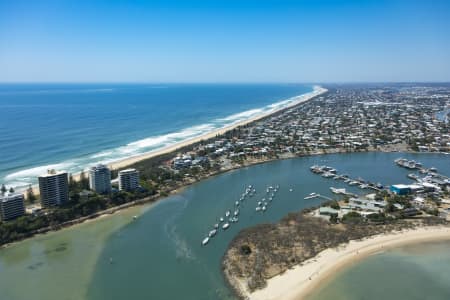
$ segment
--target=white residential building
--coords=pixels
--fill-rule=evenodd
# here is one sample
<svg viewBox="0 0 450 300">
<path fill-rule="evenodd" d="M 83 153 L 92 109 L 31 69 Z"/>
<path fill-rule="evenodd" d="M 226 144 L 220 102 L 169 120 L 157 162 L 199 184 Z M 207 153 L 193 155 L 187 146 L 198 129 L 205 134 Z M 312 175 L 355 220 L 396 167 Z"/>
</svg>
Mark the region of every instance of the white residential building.
<svg viewBox="0 0 450 300">
<path fill-rule="evenodd" d="M 98 165 L 93 167 L 89 169 L 89 179 L 90 189 L 98 193 L 103 194 L 107 194 L 111 192 L 111 173 L 108 167 L 104 165 L 100 164 Z"/>
<path fill-rule="evenodd" d="M 68 173 L 63 171 L 57 172 L 52 169 L 45 174 L 38 177 L 39 183 L 39 187 L 42 207 L 45 208 L 57 205 L 61 205 L 69 200 L 69 192 L 68 177 Z"/>
<path fill-rule="evenodd" d="M 119 171 L 119 190 L 124 190 L 129 191 L 134 190 L 139 187 L 139 173 L 140 172 L 135 169 L 125 169 L 127 170 L 123 170 Z"/>
<path fill-rule="evenodd" d="M 19 193 L 7 193 L 3 195 L 0 195 L 0 219 L 3 221 L 11 220 L 15 218 L 19 217 L 25 214 L 24 195 Z"/>
</svg>

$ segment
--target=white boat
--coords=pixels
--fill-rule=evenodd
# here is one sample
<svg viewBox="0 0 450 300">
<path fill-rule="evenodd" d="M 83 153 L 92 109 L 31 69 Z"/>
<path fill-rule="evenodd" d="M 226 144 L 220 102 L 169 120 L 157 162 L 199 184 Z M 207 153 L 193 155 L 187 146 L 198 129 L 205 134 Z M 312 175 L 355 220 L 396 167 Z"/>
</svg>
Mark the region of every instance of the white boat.
<svg viewBox="0 0 450 300">
<path fill-rule="evenodd" d="M 261 206 L 262 202 L 260 201 L 258 201 L 257 205 L 258 203 L 258 206 Z"/>
<path fill-rule="evenodd" d="M 238 216 L 239 214 L 239 210 L 235 210 L 234 212 L 234 216 Z"/>
<path fill-rule="evenodd" d="M 225 214 L 226 217 L 229 217 L 231 213 L 228 209 Z"/>
<path fill-rule="evenodd" d="M 239 204 L 239 201 L 236 201 L 235 204 L 237 206 L 239 206 L 240 202 Z"/>
<path fill-rule="evenodd" d="M 315 193 L 310 193 L 308 196 L 304 197 L 304 201 L 305 200 L 311 199 L 319 197 L 319 194 Z"/>
<path fill-rule="evenodd" d="M 258 205 L 255 209 L 256 211 L 260 211 L 261 209 L 260 205 L 259 207 Z"/>
<path fill-rule="evenodd" d="M 292 187 L 290 190 L 289 188 L 289 192 L 293 192 L 293 191 Z"/>
<path fill-rule="evenodd" d="M 202 244 L 202 246 L 205 246 L 209 241 L 209 237 L 205 237 L 207 238 L 203 239 Z"/>
<path fill-rule="evenodd" d="M 263 212 L 266 211 L 266 206 L 263 206 L 262 209 Z"/>
<path fill-rule="evenodd" d="M 208 235 L 209 238 L 211 238 L 215 236 L 217 232 L 217 231 L 218 230 L 214 229 L 210 231 Z"/>
<path fill-rule="evenodd" d="M 347 184 L 352 185 L 356 185 L 359 183 L 356 181 L 351 181 Z"/>
<path fill-rule="evenodd" d="M 221 216 L 219 220 L 221 221 L 219 222 L 224 222 L 224 218 L 222 217 Z"/>
<path fill-rule="evenodd" d="M 229 223 L 225 223 L 222 227 L 224 231 L 225 230 L 228 229 L 230 225 Z"/>
<path fill-rule="evenodd" d="M 135 216 L 133 216 L 133 219 L 136 220 L 138 218 L 135 214 Z"/>
<path fill-rule="evenodd" d="M 344 188 L 338 188 L 330 187 L 331 192 L 333 192 L 335 194 L 344 194 L 346 193 L 346 189 Z"/>
<path fill-rule="evenodd" d="M 217 222 L 214 226 L 215 229 L 218 229 L 219 228 L 219 224 Z"/>
</svg>

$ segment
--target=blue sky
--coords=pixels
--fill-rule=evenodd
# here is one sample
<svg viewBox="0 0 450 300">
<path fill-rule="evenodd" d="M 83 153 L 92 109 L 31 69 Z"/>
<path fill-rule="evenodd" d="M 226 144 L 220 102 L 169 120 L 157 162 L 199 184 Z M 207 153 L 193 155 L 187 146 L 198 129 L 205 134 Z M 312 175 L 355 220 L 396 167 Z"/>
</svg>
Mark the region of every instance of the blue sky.
<svg viewBox="0 0 450 300">
<path fill-rule="evenodd" d="M 325 1 L 317 0 L 277 1 L 215 0 L 193 1 L 168 0 L 162 1 L 78 1 L 0 0 L 0 82 L 321 82 L 372 81 L 450 81 L 450 1 L 379 0 L 375 1 Z"/>
</svg>

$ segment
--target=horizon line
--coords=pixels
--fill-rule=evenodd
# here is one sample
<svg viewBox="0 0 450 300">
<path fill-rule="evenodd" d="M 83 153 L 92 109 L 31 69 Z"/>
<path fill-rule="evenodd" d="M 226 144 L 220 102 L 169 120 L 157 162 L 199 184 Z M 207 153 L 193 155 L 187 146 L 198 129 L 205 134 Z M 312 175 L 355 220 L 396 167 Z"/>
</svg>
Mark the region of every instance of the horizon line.
<svg viewBox="0 0 450 300">
<path fill-rule="evenodd" d="M 444 80 L 440 81 L 416 80 L 418 81 L 4 81 L 0 81 L 0 85 L 17 84 L 88 84 L 313 84 L 317 85 L 326 84 L 400 84 L 423 83 L 450 83 L 450 79 L 449 81 Z"/>
</svg>

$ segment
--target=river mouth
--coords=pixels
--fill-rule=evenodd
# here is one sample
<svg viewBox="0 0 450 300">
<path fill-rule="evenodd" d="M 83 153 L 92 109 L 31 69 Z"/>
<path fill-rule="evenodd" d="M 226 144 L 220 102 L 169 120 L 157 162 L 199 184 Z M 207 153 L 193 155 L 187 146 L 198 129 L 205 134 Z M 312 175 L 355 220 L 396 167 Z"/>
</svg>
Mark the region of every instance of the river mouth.
<svg viewBox="0 0 450 300">
<path fill-rule="evenodd" d="M 325 164 L 333 166 L 343 173 L 385 184 L 391 184 L 412 182 L 406 177 L 408 171 L 395 165 L 393 161 L 400 156 L 422 162 L 424 165 L 441 166 L 443 174 L 450 174 L 450 164 L 442 164 L 443 159 L 448 161 L 448 156 L 436 154 L 372 153 L 337 154 L 306 157 L 271 162 L 244 168 L 213 177 L 186 188 L 181 193 L 160 201 L 150 209 L 145 211 L 134 222 L 132 217 L 135 213 L 121 213 L 65 230 L 19 243 L 8 249 L 0 251 L 0 298 L 9 300 L 28 299 L 40 294 L 47 299 L 63 299 L 59 286 L 74 292 L 75 299 L 121 299 L 125 298 L 140 299 L 144 298 L 159 299 L 236 299 L 225 283 L 221 270 L 221 260 L 229 243 L 241 229 L 257 224 L 276 222 L 288 213 L 319 204 L 322 200 L 318 199 L 304 200 L 305 196 L 313 192 L 333 197 L 329 187 L 334 186 L 339 188 L 341 183 L 315 175 L 309 171 L 310 165 Z M 250 183 L 257 190 L 255 196 L 240 205 L 239 221 L 226 230 L 222 230 L 203 248 L 201 242 L 212 227 L 227 210 L 232 210 L 235 203 Z M 267 186 L 281 186 L 271 205 L 264 214 L 255 211 L 256 202 L 264 196 Z M 20 279 L 27 288 L 11 284 Z M 355 187 L 350 190 L 356 193 L 362 191 Z M 43 265 L 39 265 L 43 257 L 47 258 Z M 45 249 L 53 251 L 45 256 Z M 92 253 L 96 254 L 93 259 L 88 259 Z M 137 212 L 144 207 L 137 207 Z"/>
<path fill-rule="evenodd" d="M 450 241 L 441 241 L 437 242 L 428 242 L 424 244 L 414 244 L 391 249 L 371 256 L 356 264 L 345 269 L 320 287 L 316 292 L 307 298 L 307 300 L 344 299 L 352 300 L 361 299 L 396 299 L 400 300 L 413 299 L 434 299 L 439 300 L 450 299 L 450 290 L 448 284 L 450 277 L 450 254 L 448 250 L 450 246 Z"/>
</svg>

